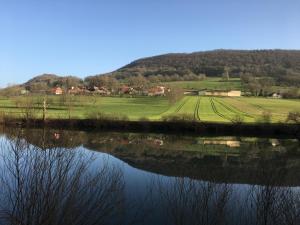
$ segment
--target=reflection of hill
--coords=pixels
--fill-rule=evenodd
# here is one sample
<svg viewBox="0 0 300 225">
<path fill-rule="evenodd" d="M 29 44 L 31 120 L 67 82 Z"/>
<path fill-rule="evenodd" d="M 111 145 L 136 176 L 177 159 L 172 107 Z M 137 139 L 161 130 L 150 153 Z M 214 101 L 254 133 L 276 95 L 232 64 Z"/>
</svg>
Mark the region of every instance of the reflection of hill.
<svg viewBox="0 0 300 225">
<path fill-rule="evenodd" d="M 115 146 L 115 149 L 111 143 L 110 148 L 105 148 L 105 146 L 98 146 L 94 139 L 92 143 L 87 143 L 84 147 L 95 150 L 104 151 L 122 160 L 132 166 L 140 169 L 170 176 L 183 176 L 198 179 L 218 182 L 241 183 L 254 183 L 263 184 L 265 181 L 265 176 L 271 177 L 280 174 L 280 181 L 275 181 L 282 185 L 284 184 L 295 185 L 300 183 L 297 178 L 300 173 L 300 160 L 299 155 L 289 154 L 285 152 L 272 151 L 272 149 L 264 149 L 264 144 L 260 150 L 258 145 L 255 149 L 250 149 L 254 146 L 249 146 L 245 149 L 238 149 L 242 152 L 238 154 L 233 152 L 217 153 L 222 150 L 219 146 L 211 146 L 211 152 L 195 151 L 184 150 L 164 149 L 160 147 L 150 147 L 145 144 L 137 145 L 132 144 L 124 145 Z M 176 142 L 171 144 L 176 146 Z M 226 146 L 223 150 L 226 151 Z"/>
<path fill-rule="evenodd" d="M 5 135 L 10 138 L 21 137 L 27 140 L 28 142 L 41 148 L 61 147 L 68 148 L 72 148 L 83 145 L 86 148 L 95 151 L 105 152 L 114 156 L 134 167 L 144 170 L 171 176 L 183 176 L 218 182 L 247 183 L 264 183 L 264 176 L 270 177 L 275 175 L 281 179 L 278 183 L 293 185 L 300 184 L 297 178 L 300 174 L 300 155 L 299 142 L 292 140 L 262 139 L 253 138 L 211 137 L 183 137 L 152 134 L 112 133 L 90 133 L 75 131 L 33 130 L 19 130 L 13 129 L 4 131 Z"/>
</svg>

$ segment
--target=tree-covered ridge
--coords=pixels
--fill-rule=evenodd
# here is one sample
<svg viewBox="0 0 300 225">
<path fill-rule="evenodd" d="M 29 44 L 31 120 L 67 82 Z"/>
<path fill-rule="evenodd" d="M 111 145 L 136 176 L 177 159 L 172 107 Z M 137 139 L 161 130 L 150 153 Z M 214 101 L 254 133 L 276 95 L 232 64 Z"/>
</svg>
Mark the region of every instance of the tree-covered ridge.
<svg viewBox="0 0 300 225">
<path fill-rule="evenodd" d="M 125 78 L 131 75 L 142 75 L 147 77 L 152 76 L 181 76 L 205 74 L 207 76 L 222 76 L 227 68 L 231 76 L 239 77 L 240 75 L 247 74 L 255 76 L 269 76 L 277 79 L 284 83 L 300 82 L 300 50 L 216 50 L 214 51 L 199 52 L 188 54 L 169 54 L 163 55 L 140 59 L 129 64 L 113 73 L 118 78 Z"/>
<path fill-rule="evenodd" d="M 25 86 L 28 90 L 32 90 L 38 89 L 36 90 L 46 89 L 50 87 L 55 87 L 57 86 L 64 87 L 68 88 L 73 86 L 77 86 L 83 83 L 83 80 L 77 77 L 73 76 L 60 76 L 53 74 L 42 74 L 31 79 L 24 84 L 22 85 Z"/>
<path fill-rule="evenodd" d="M 229 81 L 229 78 L 241 78 L 241 82 L 244 90 L 249 91 L 254 95 L 258 95 L 271 94 L 268 92 L 281 91 L 275 90 L 267 91 L 267 89 L 276 86 L 294 87 L 294 93 L 299 93 L 300 81 L 300 50 L 213 50 L 215 51 L 198 52 L 187 54 L 169 54 L 140 59 L 133 62 L 111 73 L 89 76 L 83 79 L 73 76 L 60 76 L 53 74 L 43 74 L 33 78 L 23 84 L 7 88 L 3 91 L 14 93 L 19 93 L 25 89 L 31 92 L 48 92 L 55 87 L 60 87 L 67 90 L 73 87 L 83 86 L 86 88 L 101 87 L 105 87 L 112 90 L 117 90 L 121 85 L 126 84 L 138 89 L 142 87 L 149 87 L 145 84 L 158 84 L 162 82 L 179 81 L 204 81 L 208 77 L 222 77 L 222 81 Z M 299 94 L 293 94 L 293 96 L 299 96 Z"/>
</svg>

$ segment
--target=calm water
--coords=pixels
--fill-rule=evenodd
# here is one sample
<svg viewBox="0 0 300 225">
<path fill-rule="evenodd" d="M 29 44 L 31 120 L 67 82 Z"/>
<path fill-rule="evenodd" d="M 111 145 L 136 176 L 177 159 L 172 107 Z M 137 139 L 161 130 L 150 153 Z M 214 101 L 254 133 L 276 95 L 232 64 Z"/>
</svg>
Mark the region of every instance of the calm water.
<svg viewBox="0 0 300 225">
<path fill-rule="evenodd" d="M 182 136 L 155 134 L 117 133 L 92 133 L 73 131 L 1 128 L 0 139 L 0 224 L 7 224 L 135 224 L 187 225 L 218 224 L 260 224 L 269 225 L 300 224 L 300 146 L 298 139 L 287 139 L 248 137 L 220 137 Z"/>
</svg>

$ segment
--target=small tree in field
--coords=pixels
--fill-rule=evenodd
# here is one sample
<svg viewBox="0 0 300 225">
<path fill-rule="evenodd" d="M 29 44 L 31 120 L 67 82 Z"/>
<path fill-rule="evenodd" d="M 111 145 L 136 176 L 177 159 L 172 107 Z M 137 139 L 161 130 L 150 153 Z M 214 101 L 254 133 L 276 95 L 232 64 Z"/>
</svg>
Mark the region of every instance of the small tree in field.
<svg viewBox="0 0 300 225">
<path fill-rule="evenodd" d="M 166 93 L 166 96 L 170 104 L 173 104 L 180 100 L 184 95 L 184 93 L 183 89 L 179 88 L 172 88 L 171 90 Z"/>
<path fill-rule="evenodd" d="M 272 115 L 270 111 L 264 111 L 260 117 L 261 118 L 258 118 L 257 122 L 262 123 L 271 123 L 272 119 Z"/>
<path fill-rule="evenodd" d="M 225 81 L 229 81 L 229 68 L 226 66 L 224 69 L 224 74 L 223 72 L 222 79 Z"/>
<path fill-rule="evenodd" d="M 35 107 L 35 103 L 33 97 L 31 96 L 27 96 L 25 97 L 20 97 L 16 98 L 15 103 L 17 108 L 19 108 L 21 113 L 22 118 L 26 119 L 24 120 L 34 119 L 37 113 L 37 108 Z"/>
<path fill-rule="evenodd" d="M 65 106 L 67 107 L 68 119 L 71 119 L 74 106 L 75 97 L 71 95 L 67 94 L 69 95 L 66 95 L 66 99 Z"/>
<path fill-rule="evenodd" d="M 232 119 L 232 123 L 237 124 L 242 124 L 244 121 L 244 117 L 240 115 L 236 114 L 238 115 L 235 115 Z"/>
<path fill-rule="evenodd" d="M 300 123 L 300 112 L 289 112 L 288 117 L 287 115 L 287 120 L 285 121 L 289 122 Z"/>
</svg>

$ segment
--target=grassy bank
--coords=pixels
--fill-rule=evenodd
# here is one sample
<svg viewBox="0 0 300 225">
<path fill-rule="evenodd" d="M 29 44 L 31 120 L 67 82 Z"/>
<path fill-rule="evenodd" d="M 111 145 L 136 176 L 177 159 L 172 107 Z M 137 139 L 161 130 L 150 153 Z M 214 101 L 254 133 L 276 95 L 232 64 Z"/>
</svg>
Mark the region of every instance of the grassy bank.
<svg viewBox="0 0 300 225">
<path fill-rule="evenodd" d="M 7 119 L 4 121 L 0 122 L 3 125 L 9 127 L 51 128 L 60 129 L 73 129 L 90 130 L 88 131 L 97 130 L 122 131 L 145 132 L 171 133 L 180 134 L 200 134 L 241 136 L 246 135 L 252 136 L 256 135 L 265 136 L 291 136 L 300 138 L 300 124 L 280 124 L 276 123 L 270 124 L 243 124 L 221 123 L 201 123 L 193 121 L 137 121 L 101 119 L 52 119 L 45 121 L 41 119 L 28 120 L 20 119 Z"/>
</svg>

